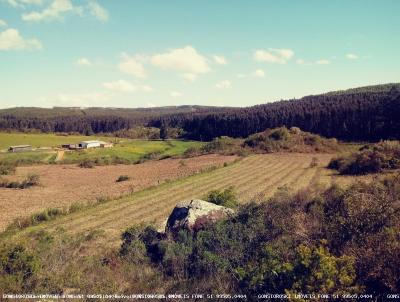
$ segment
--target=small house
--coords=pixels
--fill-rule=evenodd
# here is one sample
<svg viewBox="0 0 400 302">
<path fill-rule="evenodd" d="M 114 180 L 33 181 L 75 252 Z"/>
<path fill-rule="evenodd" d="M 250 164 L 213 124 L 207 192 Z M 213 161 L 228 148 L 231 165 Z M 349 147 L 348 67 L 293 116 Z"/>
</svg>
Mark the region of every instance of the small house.
<svg viewBox="0 0 400 302">
<path fill-rule="evenodd" d="M 15 146 L 10 146 L 8 150 L 10 152 L 17 152 L 32 151 L 32 146 L 30 145 L 19 145 Z"/>
</svg>

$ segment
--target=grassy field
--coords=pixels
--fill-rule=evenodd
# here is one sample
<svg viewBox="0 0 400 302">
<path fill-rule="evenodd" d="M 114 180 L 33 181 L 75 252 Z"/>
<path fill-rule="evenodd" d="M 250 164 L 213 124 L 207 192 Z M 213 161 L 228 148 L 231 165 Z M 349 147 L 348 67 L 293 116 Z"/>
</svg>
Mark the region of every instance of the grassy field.
<svg viewBox="0 0 400 302">
<path fill-rule="evenodd" d="M 34 147 L 58 147 L 62 144 L 75 143 L 85 140 L 99 140 L 117 142 L 113 148 L 80 150 L 81 151 L 71 151 L 65 152 L 63 159 L 58 163 L 79 163 L 87 159 L 103 163 L 104 164 L 111 163 L 134 163 L 142 159 L 147 159 L 176 156 L 182 155 L 188 148 L 198 146 L 202 143 L 198 142 L 173 140 L 169 141 L 156 141 L 127 139 L 111 137 L 91 136 L 61 136 L 53 134 L 35 134 L 13 133 L 0 133 L 0 150 L 6 150 L 10 145 L 17 145 L 28 144 Z M 40 163 L 53 163 L 56 157 L 55 150 L 44 150 L 40 151 L 15 153 L 0 153 L 0 161 L 16 163 L 22 165 Z"/>
<path fill-rule="evenodd" d="M 176 140 L 170 141 L 159 141 L 137 140 L 125 140 L 112 148 L 96 149 L 91 149 L 87 150 L 66 152 L 63 161 L 65 163 L 75 163 L 80 162 L 86 159 L 105 161 L 109 160 L 113 162 L 113 159 L 118 158 L 127 163 L 131 163 L 141 159 L 147 155 L 149 160 L 153 154 L 156 157 L 161 157 L 182 155 L 188 148 L 200 145 L 202 143 L 190 141 L 180 141 Z"/>
<path fill-rule="evenodd" d="M 56 147 L 62 144 L 76 143 L 81 141 L 88 140 L 97 140 L 112 141 L 113 139 L 112 137 L 90 136 L 77 136 L 73 135 L 69 136 L 65 136 L 53 134 L 42 134 L 12 133 L 8 133 L 0 132 L 0 150 L 8 149 L 9 146 L 16 145 L 22 145 L 26 144 L 30 145 L 34 147 Z"/>
<path fill-rule="evenodd" d="M 191 198 L 203 198 L 208 191 L 215 189 L 223 189 L 233 185 L 241 203 L 253 200 L 262 200 L 274 194 L 279 187 L 287 186 L 293 189 L 298 189 L 313 183 L 329 184 L 335 182 L 347 183 L 355 179 L 335 176 L 330 171 L 323 168 L 332 156 L 327 154 L 314 155 L 306 154 L 270 154 L 268 155 L 257 155 L 248 157 L 234 164 L 212 171 L 196 175 L 179 180 L 167 183 L 138 192 L 130 196 L 100 204 L 88 209 L 62 217 L 53 221 L 29 228 L 18 234 L 22 235 L 42 229 L 49 231 L 61 229 L 72 235 L 89 232 L 96 230 L 104 230 L 105 234 L 102 238 L 104 246 L 118 244 L 121 232 L 129 226 L 145 222 L 160 225 L 168 216 L 175 204 L 179 201 Z M 310 164 L 315 155 L 318 159 L 318 165 L 313 168 Z"/>
</svg>

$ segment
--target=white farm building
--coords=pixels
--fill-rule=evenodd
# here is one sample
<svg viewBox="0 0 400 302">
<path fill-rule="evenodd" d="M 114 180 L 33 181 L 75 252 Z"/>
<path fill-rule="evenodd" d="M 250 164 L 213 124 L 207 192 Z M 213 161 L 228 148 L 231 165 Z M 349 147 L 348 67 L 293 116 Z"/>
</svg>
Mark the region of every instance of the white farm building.
<svg viewBox="0 0 400 302">
<path fill-rule="evenodd" d="M 101 141 L 93 140 L 91 141 L 83 141 L 78 144 L 79 148 L 87 149 L 92 148 L 103 148 L 112 147 L 112 144 Z"/>
</svg>

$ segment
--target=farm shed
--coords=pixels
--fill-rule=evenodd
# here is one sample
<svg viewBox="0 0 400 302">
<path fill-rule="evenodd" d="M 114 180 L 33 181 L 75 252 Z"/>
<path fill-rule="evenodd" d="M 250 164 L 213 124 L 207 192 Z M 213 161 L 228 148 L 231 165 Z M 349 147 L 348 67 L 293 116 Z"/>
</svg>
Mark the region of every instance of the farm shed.
<svg viewBox="0 0 400 302">
<path fill-rule="evenodd" d="M 32 146 L 30 145 L 19 145 L 15 146 L 10 146 L 8 150 L 8 151 L 13 152 L 17 152 L 30 151 L 32 150 Z"/>
<path fill-rule="evenodd" d="M 107 148 L 112 147 L 112 144 L 110 143 L 105 142 L 101 141 L 94 140 L 92 141 L 83 141 L 79 143 L 78 147 L 86 149 L 91 148 L 99 148 L 99 147 L 103 148 Z"/>
</svg>

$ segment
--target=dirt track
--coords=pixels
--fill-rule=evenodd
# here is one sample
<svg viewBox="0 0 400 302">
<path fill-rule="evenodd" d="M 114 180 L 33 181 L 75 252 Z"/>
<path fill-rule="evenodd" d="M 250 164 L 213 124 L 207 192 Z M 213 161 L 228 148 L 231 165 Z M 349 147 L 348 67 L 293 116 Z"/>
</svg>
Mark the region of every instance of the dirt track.
<svg viewBox="0 0 400 302">
<path fill-rule="evenodd" d="M 21 179 L 31 172 L 40 175 L 40 186 L 22 190 L 0 188 L 0 230 L 3 229 L 17 217 L 26 216 L 50 207 L 64 207 L 76 202 L 88 202 L 103 198 L 110 198 L 119 196 L 170 180 L 190 175 L 215 165 L 221 166 L 225 162 L 231 162 L 238 157 L 233 156 L 208 155 L 183 160 L 177 159 L 168 159 L 160 161 L 154 161 L 136 165 L 126 165 L 104 166 L 87 169 L 80 168 L 75 165 L 45 165 L 26 167 L 19 167 L 15 175 L 6 177 L 10 179 Z M 128 175 L 130 180 L 116 183 L 116 179 L 121 175 Z"/>
</svg>

